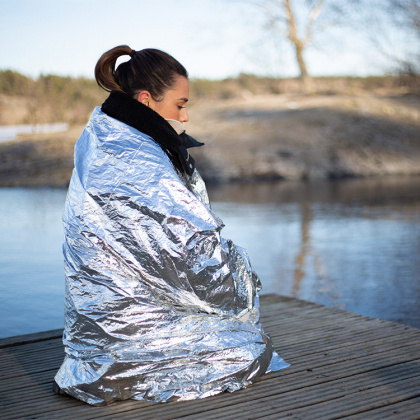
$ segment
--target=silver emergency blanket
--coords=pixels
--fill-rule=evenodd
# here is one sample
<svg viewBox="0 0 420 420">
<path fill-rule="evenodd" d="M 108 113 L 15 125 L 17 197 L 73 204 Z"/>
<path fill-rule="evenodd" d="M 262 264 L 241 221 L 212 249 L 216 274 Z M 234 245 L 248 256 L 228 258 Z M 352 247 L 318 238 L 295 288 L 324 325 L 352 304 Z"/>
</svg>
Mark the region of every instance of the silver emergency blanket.
<svg viewBox="0 0 420 420">
<path fill-rule="evenodd" d="M 181 176 L 174 168 L 166 154 L 151 138 L 131 127 L 108 116 L 97 107 L 75 147 L 75 167 L 69 188 L 64 213 L 65 241 L 63 246 L 66 278 L 64 343 L 65 359 L 55 378 L 62 391 L 93 405 L 108 404 L 120 398 L 161 402 L 204 398 L 226 390 L 234 391 L 247 386 L 265 372 L 277 370 L 289 366 L 273 350 L 271 340 L 263 331 L 259 322 L 258 291 L 260 287 L 258 278 L 252 270 L 245 251 L 219 235 L 224 223 L 211 210 L 205 186 L 197 171 L 191 176 Z"/>
</svg>

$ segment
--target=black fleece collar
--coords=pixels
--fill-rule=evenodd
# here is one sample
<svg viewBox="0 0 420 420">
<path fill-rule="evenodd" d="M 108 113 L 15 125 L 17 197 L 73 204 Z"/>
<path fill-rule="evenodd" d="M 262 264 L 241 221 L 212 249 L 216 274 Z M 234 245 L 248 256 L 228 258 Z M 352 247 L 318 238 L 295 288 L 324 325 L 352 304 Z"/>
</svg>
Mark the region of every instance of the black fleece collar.
<svg viewBox="0 0 420 420">
<path fill-rule="evenodd" d="M 137 101 L 126 94 L 121 92 L 111 92 L 109 96 L 102 105 L 102 111 L 106 114 L 122 122 L 123 122 L 153 138 L 161 147 L 169 157 L 176 168 L 182 173 L 186 173 L 191 176 L 194 171 L 195 165 L 194 159 L 190 155 L 186 148 L 200 146 L 204 145 L 185 133 L 178 135 L 168 122 L 152 109 Z"/>
</svg>

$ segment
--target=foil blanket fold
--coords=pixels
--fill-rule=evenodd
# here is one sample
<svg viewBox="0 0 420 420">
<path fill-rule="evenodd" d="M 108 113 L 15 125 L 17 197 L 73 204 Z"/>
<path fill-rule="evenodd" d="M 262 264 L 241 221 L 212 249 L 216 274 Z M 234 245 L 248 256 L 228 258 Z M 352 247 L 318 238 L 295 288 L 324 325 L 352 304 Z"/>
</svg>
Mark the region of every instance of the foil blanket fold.
<svg viewBox="0 0 420 420">
<path fill-rule="evenodd" d="M 130 399 L 160 402 L 204 398 L 226 390 L 233 391 L 247 386 L 266 371 L 278 370 L 288 366 L 273 350 L 271 340 L 263 331 L 259 321 L 258 291 L 260 287 L 258 278 L 252 270 L 246 251 L 220 236 L 223 222 L 211 210 L 204 183 L 196 170 L 192 176 L 181 176 L 174 168 L 166 154 L 151 138 L 131 127 L 108 116 L 97 107 L 75 147 L 75 164 L 64 211 L 65 238 L 63 247 L 66 274 L 64 343 L 65 359 L 55 378 L 62 391 L 90 404 L 101 405 L 122 399 Z"/>
</svg>

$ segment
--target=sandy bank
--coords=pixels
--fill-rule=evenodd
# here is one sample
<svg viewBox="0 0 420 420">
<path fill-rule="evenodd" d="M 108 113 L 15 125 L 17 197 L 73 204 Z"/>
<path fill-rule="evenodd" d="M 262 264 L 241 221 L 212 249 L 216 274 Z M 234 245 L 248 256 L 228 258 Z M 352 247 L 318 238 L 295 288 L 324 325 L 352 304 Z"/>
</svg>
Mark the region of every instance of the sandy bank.
<svg viewBox="0 0 420 420">
<path fill-rule="evenodd" d="M 355 96 L 285 96 L 257 97 L 244 101 L 229 101 L 219 104 L 202 104 L 190 111 L 190 133 L 206 143 L 206 147 L 194 153 L 205 178 L 222 180 L 233 179 L 271 178 L 298 179 L 331 178 L 420 173 L 420 102 L 418 98 L 401 97 L 397 98 L 361 95 Z"/>
<path fill-rule="evenodd" d="M 197 103 L 190 107 L 189 133 L 205 143 L 205 147 L 191 151 L 204 178 L 208 181 L 222 181 L 278 178 L 283 179 L 302 179 L 354 177 L 420 173 L 420 98 L 412 96 L 378 96 L 360 94 L 356 95 L 301 96 L 297 95 L 253 96 L 242 99 Z M 83 126 L 75 126 L 63 134 L 48 134 L 25 137 L 0 145 L 0 186 L 65 186 L 69 182 L 73 165 L 73 146 L 82 130 Z"/>
</svg>

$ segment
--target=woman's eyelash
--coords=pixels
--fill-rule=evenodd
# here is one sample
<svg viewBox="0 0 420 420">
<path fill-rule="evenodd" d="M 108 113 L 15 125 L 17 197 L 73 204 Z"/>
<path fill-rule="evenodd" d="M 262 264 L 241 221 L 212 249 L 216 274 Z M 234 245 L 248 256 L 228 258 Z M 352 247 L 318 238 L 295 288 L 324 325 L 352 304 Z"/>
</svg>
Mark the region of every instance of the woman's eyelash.
<svg viewBox="0 0 420 420">
<path fill-rule="evenodd" d="M 179 109 L 186 108 L 185 106 L 178 106 Z"/>
</svg>

